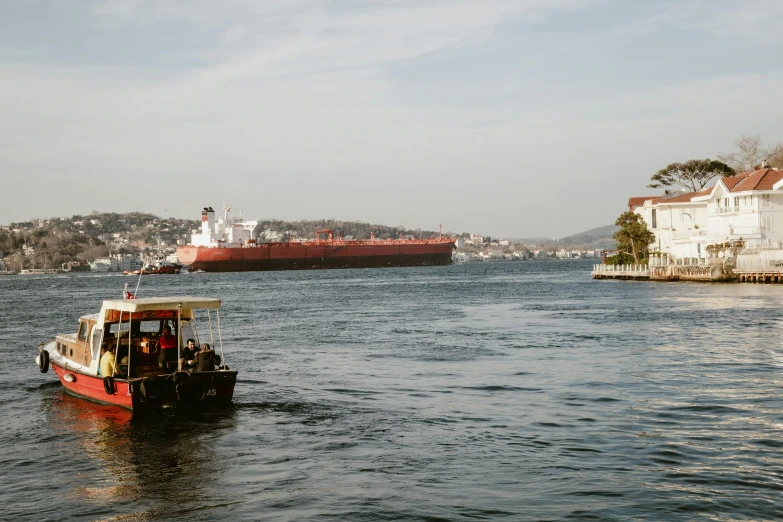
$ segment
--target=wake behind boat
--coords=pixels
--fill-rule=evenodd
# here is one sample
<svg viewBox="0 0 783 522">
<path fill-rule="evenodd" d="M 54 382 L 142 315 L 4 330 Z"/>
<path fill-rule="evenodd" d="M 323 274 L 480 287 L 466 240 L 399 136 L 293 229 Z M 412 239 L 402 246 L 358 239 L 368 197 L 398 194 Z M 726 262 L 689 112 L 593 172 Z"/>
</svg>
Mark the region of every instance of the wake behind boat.
<svg viewBox="0 0 783 522">
<path fill-rule="evenodd" d="M 81 316 L 76 334 L 59 334 L 53 341 L 40 345 L 36 361 L 41 372 L 46 373 L 51 365 L 67 392 L 91 400 L 135 410 L 171 405 L 198 407 L 231 402 L 238 373 L 225 366 L 219 318 L 220 299 L 184 296 L 176 297 L 112 300 L 103 301 L 100 313 Z M 188 354 L 184 363 L 194 371 L 178 371 L 181 358 L 186 355 L 186 344 L 191 338 L 199 349 L 196 355 Z M 197 311 L 206 316 L 209 332 L 209 339 L 200 339 L 196 321 Z M 217 336 L 219 354 L 210 348 L 215 345 L 215 332 Z M 216 319 L 216 333 L 212 328 Z M 109 351 L 113 356 L 103 357 Z"/>
</svg>

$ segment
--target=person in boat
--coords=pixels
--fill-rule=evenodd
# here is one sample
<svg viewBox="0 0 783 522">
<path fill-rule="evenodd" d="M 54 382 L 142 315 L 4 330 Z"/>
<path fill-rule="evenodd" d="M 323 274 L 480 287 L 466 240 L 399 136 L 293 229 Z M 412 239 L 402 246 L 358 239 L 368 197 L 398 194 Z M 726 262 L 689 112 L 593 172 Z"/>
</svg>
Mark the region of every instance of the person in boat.
<svg viewBox="0 0 783 522">
<path fill-rule="evenodd" d="M 110 345 L 105 348 L 105 351 L 101 357 L 99 365 L 100 367 L 100 375 L 107 377 L 111 377 L 115 375 L 115 367 L 114 346 Z"/>
<path fill-rule="evenodd" d="M 195 340 L 191 338 L 192 339 L 188 339 L 186 346 L 181 353 L 181 357 L 179 363 L 179 371 L 187 371 L 191 369 L 195 366 L 195 357 L 199 350 L 196 346 Z"/>
<path fill-rule="evenodd" d="M 203 343 L 201 346 L 201 350 L 196 354 L 194 360 L 195 372 L 214 371 L 217 364 L 220 364 L 220 357 L 211 348 L 209 344 Z"/>
<path fill-rule="evenodd" d="M 106 346 L 108 345 L 104 345 L 100 347 L 99 362 L 97 373 L 100 377 L 101 374 L 102 376 L 101 363 L 103 356 L 106 352 Z"/>
<path fill-rule="evenodd" d="M 163 325 L 163 332 L 157 342 L 159 350 L 158 365 L 160 368 L 164 368 L 168 362 L 177 361 L 177 339 L 171 333 L 171 328 L 167 325 Z"/>
</svg>

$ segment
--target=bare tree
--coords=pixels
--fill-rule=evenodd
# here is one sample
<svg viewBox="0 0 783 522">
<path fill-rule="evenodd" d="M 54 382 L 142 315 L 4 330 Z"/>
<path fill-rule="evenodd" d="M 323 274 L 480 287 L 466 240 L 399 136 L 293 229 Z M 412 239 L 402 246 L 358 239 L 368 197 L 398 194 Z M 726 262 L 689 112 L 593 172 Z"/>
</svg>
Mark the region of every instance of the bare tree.
<svg viewBox="0 0 783 522">
<path fill-rule="evenodd" d="M 760 135 L 742 135 L 735 143 L 738 150 L 728 154 L 717 156 L 721 161 L 727 164 L 738 172 L 752 171 L 756 167 L 766 164 L 775 167 L 783 167 L 783 143 L 773 146 L 764 146 Z"/>
</svg>

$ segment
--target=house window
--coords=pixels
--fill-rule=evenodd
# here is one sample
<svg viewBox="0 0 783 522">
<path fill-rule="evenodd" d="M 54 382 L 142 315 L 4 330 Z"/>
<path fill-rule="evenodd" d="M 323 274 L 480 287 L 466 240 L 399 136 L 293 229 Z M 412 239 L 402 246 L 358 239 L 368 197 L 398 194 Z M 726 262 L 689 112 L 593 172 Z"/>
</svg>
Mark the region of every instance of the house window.
<svg viewBox="0 0 783 522">
<path fill-rule="evenodd" d="M 656 209 L 653 209 L 652 212 L 652 227 L 653 229 L 657 228 L 657 214 Z"/>
<path fill-rule="evenodd" d="M 739 207 L 739 197 L 734 197 L 734 205 L 735 207 Z"/>
<path fill-rule="evenodd" d="M 728 197 L 723 199 L 723 205 L 724 207 L 728 207 L 729 205 L 729 199 Z"/>
</svg>

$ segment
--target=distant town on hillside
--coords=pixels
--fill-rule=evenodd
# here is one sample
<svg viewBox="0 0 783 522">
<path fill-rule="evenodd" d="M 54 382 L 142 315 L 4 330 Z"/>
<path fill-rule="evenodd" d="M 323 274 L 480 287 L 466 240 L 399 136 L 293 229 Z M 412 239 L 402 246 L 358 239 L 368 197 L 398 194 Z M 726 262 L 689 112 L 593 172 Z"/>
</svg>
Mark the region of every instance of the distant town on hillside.
<svg viewBox="0 0 783 522">
<path fill-rule="evenodd" d="M 135 212 L 120 214 L 95 211 L 88 215 L 36 219 L 0 226 L 0 271 L 11 272 L 34 269 L 81 271 L 112 271 L 135 270 L 154 258 L 176 261 L 176 246 L 189 244 L 191 233 L 202 226 L 200 222 L 188 219 L 164 218 L 148 213 Z M 511 239 L 447 231 L 443 234 L 458 239 L 455 261 L 509 259 L 535 259 L 600 257 L 601 251 L 615 248 L 612 236 L 617 227 L 612 226 L 598 228 L 556 240 L 552 238 Z M 313 238 L 315 230 L 330 228 L 336 236 L 346 239 L 367 239 L 372 236 L 381 239 L 404 237 L 427 238 L 437 237 L 441 232 L 330 219 L 317 220 L 285 221 L 273 220 L 260 220 L 259 242 L 300 241 Z"/>
</svg>

